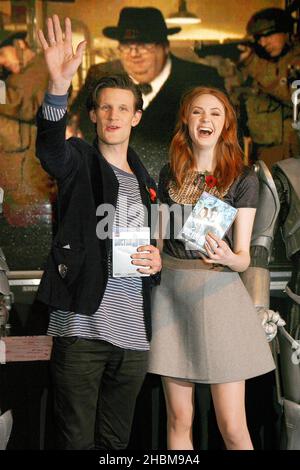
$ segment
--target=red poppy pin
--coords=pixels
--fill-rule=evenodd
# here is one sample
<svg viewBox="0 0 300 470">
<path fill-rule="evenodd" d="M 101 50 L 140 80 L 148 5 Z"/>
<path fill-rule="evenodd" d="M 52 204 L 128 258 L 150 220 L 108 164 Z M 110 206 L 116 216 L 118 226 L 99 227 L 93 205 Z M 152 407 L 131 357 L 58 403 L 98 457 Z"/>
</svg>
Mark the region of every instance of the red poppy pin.
<svg viewBox="0 0 300 470">
<path fill-rule="evenodd" d="M 206 184 L 210 189 L 215 187 L 216 186 L 217 186 L 218 181 L 216 177 L 212 175 L 207 175 L 205 178 L 205 182 Z"/>
<path fill-rule="evenodd" d="M 157 194 L 155 189 L 150 187 L 151 188 L 146 187 L 147 190 L 149 194 L 151 202 L 154 203 L 156 202 L 157 198 Z"/>
</svg>

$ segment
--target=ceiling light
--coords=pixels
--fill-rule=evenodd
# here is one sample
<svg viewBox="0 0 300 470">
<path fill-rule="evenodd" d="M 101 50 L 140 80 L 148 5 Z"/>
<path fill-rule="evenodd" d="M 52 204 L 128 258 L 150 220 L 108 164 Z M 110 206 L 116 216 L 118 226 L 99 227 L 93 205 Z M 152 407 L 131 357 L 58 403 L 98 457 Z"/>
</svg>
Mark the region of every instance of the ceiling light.
<svg viewBox="0 0 300 470">
<path fill-rule="evenodd" d="M 186 2 L 185 0 L 179 0 L 179 8 L 177 12 L 172 14 L 167 18 L 166 17 L 166 22 L 172 24 L 180 24 L 184 25 L 193 24 L 197 24 L 201 22 L 201 19 L 194 14 L 188 11 L 187 7 Z"/>
</svg>

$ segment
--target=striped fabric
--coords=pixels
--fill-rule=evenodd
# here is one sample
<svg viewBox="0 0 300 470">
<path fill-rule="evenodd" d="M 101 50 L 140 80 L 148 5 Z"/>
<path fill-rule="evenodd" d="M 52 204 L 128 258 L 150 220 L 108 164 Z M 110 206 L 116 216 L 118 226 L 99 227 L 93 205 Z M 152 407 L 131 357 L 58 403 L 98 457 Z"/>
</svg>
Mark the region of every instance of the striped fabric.
<svg viewBox="0 0 300 470">
<path fill-rule="evenodd" d="M 149 343 L 146 336 L 143 311 L 142 282 L 141 278 L 111 278 L 111 258 L 108 265 L 109 275 L 107 286 L 101 304 L 96 312 L 90 316 L 57 310 L 51 313 L 47 334 L 55 336 L 77 336 L 89 339 L 103 340 L 122 348 L 137 350 L 149 350 Z M 112 166 L 119 183 L 119 190 L 114 225 L 121 227 L 142 227 L 144 223 L 144 211 L 141 199 L 138 182 L 135 176 Z M 43 117 L 48 120 L 55 121 L 62 119 L 67 107 L 62 105 L 62 99 L 56 104 L 56 97 L 49 94 L 42 107 Z"/>
<path fill-rule="evenodd" d="M 64 115 L 66 113 L 67 107 L 68 94 L 62 95 L 51 95 L 50 93 L 46 92 L 42 106 L 42 112 L 44 118 L 50 121 L 59 121 Z"/>
<path fill-rule="evenodd" d="M 65 113 L 67 108 L 65 107 L 55 107 L 48 104 L 43 103 L 42 107 L 43 115 L 44 118 L 50 121 L 58 121 L 63 117 Z"/>
</svg>

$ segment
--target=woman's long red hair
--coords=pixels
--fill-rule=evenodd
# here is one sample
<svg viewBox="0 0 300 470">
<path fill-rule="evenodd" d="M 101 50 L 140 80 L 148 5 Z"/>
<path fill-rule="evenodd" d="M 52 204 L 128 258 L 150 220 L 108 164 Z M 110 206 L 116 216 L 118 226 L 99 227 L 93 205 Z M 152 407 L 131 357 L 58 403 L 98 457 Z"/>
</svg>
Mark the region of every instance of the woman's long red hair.
<svg viewBox="0 0 300 470">
<path fill-rule="evenodd" d="M 231 104 L 225 94 L 217 89 L 206 87 L 196 87 L 185 94 L 182 99 L 179 111 L 178 119 L 175 130 L 175 134 L 172 140 L 170 148 L 170 162 L 172 172 L 179 187 L 182 185 L 187 171 L 194 168 L 195 164 L 192 149 L 192 142 L 188 130 L 188 118 L 192 103 L 199 95 L 208 94 L 215 96 L 223 105 L 225 110 L 225 121 L 223 129 L 216 147 L 216 155 L 217 161 L 214 175 L 218 181 L 218 190 L 225 190 L 242 171 L 243 163 L 243 153 L 238 142 L 237 133 L 237 121 L 235 112 Z"/>
</svg>

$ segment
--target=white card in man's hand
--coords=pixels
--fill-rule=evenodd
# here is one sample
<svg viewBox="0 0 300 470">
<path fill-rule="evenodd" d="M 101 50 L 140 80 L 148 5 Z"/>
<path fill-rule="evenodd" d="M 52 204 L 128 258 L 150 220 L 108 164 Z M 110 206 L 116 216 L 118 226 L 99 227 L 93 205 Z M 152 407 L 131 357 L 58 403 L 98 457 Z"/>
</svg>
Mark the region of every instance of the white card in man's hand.
<svg viewBox="0 0 300 470">
<path fill-rule="evenodd" d="M 133 258 L 132 260 L 131 255 L 137 253 L 137 248 L 141 246 L 150 245 L 150 228 L 148 227 L 131 228 L 123 227 L 114 227 L 112 234 L 112 273 L 113 277 L 135 277 L 148 276 L 151 274 L 143 274 L 138 271 L 139 268 L 147 269 L 147 266 L 140 266 L 132 264 Z"/>
</svg>

